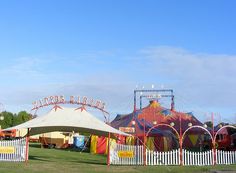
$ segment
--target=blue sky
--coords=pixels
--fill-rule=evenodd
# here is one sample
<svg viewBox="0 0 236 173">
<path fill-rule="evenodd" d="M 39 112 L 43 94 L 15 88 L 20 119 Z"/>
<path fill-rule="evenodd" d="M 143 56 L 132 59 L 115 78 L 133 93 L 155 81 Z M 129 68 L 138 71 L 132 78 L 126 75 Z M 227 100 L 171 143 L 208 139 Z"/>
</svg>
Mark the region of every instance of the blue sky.
<svg viewBox="0 0 236 173">
<path fill-rule="evenodd" d="M 234 75 L 236 71 L 236 21 L 235 1 L 209 1 L 202 0 L 196 1 L 188 0 L 184 1 L 168 0 L 163 1 L 155 0 L 126 0 L 74 1 L 52 0 L 46 1 L 40 0 L 16 1 L 0 1 L 0 77 L 1 81 L 0 102 L 4 104 L 6 110 L 16 112 L 22 110 L 29 110 L 33 101 L 46 96 L 55 94 L 72 95 L 86 95 L 104 100 L 107 104 L 107 109 L 114 117 L 116 113 L 124 113 L 131 112 L 133 102 L 132 95 L 136 85 L 140 87 L 151 88 L 152 83 L 157 88 L 173 88 L 176 95 L 176 108 L 180 111 L 194 111 L 196 116 L 204 122 L 207 118 L 210 112 L 215 112 L 220 120 L 236 122 L 235 98 L 236 94 L 235 88 L 236 82 Z"/>
</svg>

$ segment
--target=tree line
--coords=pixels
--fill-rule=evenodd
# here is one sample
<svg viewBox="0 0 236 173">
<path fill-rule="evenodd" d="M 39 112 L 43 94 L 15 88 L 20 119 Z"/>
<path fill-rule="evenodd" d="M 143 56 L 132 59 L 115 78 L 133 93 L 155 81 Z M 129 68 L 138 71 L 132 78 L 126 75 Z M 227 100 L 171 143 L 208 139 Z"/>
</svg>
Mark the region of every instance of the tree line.
<svg viewBox="0 0 236 173">
<path fill-rule="evenodd" d="M 35 117 L 29 113 L 25 111 L 22 111 L 16 114 L 17 113 L 13 113 L 6 111 L 0 113 L 0 123 L 1 129 L 3 129 L 15 126 L 23 123 L 33 118 Z"/>
</svg>

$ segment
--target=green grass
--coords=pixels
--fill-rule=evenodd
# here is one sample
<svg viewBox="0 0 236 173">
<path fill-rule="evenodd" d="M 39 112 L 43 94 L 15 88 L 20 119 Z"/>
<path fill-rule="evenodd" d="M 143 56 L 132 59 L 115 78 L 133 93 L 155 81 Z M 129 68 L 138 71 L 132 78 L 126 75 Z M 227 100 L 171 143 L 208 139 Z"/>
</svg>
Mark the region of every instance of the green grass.
<svg viewBox="0 0 236 173">
<path fill-rule="evenodd" d="M 0 173 L 33 173 L 31 172 L 39 173 L 63 173 L 67 172 L 86 173 L 104 173 L 108 172 L 115 173 L 139 173 L 143 172 L 147 173 L 151 172 L 166 173 L 188 173 L 213 172 L 216 170 L 227 170 L 236 171 L 236 165 L 204 166 L 188 166 L 190 167 L 182 166 L 106 166 L 106 156 L 100 155 L 93 155 L 89 153 L 82 153 L 74 151 L 65 150 L 49 149 L 42 149 L 34 146 L 33 148 L 31 145 L 29 153 L 29 161 L 27 165 L 24 163 L 0 162 Z"/>
</svg>

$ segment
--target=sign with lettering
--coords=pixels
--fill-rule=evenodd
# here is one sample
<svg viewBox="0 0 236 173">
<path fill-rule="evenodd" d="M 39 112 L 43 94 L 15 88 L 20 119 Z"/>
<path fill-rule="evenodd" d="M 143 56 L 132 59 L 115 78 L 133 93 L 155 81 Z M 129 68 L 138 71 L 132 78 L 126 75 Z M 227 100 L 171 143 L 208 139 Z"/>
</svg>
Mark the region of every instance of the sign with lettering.
<svg viewBox="0 0 236 173">
<path fill-rule="evenodd" d="M 73 104 L 82 105 L 83 109 L 86 106 L 88 106 L 99 110 L 106 114 L 107 115 L 103 114 L 107 122 L 108 120 L 109 122 L 109 114 L 106 110 L 105 112 L 105 103 L 99 100 L 90 99 L 85 96 L 81 97 L 82 96 L 70 96 L 69 98 L 65 98 L 65 97 L 61 95 L 59 96 L 55 95 L 57 96 L 49 96 L 42 99 L 37 100 L 32 103 L 33 105 L 33 109 L 32 107 L 31 111 L 36 111 L 40 108 L 52 105 L 65 104 Z"/>
<path fill-rule="evenodd" d="M 135 132 L 135 128 L 133 127 L 119 127 L 119 130 L 126 133 L 134 133 Z"/>
<path fill-rule="evenodd" d="M 85 96 L 81 97 L 82 96 L 70 96 L 69 99 L 68 99 L 61 95 L 59 96 L 55 95 L 57 96 L 51 96 L 43 98 L 33 102 L 33 106 L 32 110 L 36 110 L 43 107 L 51 105 L 64 104 L 75 104 L 79 105 L 92 107 L 100 110 L 108 114 L 109 113 L 104 110 L 105 108 L 105 103 L 99 100 L 89 99 Z"/>
<path fill-rule="evenodd" d="M 15 152 L 15 148 L 13 147 L 0 147 L 0 154 L 13 154 Z"/>
<path fill-rule="evenodd" d="M 132 151 L 124 151 L 120 150 L 122 151 L 118 151 L 118 157 L 121 158 L 133 158 L 134 156 L 134 152 Z"/>
</svg>

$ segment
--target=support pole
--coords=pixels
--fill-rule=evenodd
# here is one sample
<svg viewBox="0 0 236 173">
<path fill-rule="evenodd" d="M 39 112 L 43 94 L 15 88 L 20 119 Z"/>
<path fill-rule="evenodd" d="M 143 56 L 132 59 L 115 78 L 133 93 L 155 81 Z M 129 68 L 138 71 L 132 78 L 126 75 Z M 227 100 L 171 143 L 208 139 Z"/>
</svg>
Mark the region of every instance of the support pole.
<svg viewBox="0 0 236 173">
<path fill-rule="evenodd" d="M 180 131 L 179 139 L 180 151 L 180 163 L 181 167 L 183 165 L 183 161 L 182 148 L 183 141 L 182 137 L 183 139 L 182 132 L 182 118 L 180 114 L 179 118 L 180 126 L 179 132 Z"/>
<path fill-rule="evenodd" d="M 214 138 L 215 140 L 214 126 L 214 115 L 213 112 L 211 116 L 212 122 L 212 134 L 213 140 L 212 138 L 213 142 L 212 140 L 213 150 L 213 164 L 216 165 L 216 153 L 215 142 Z"/>
<path fill-rule="evenodd" d="M 136 121 L 136 109 L 137 111 L 136 104 L 136 100 L 137 102 L 136 97 L 137 90 L 134 90 L 134 108 L 133 117 L 133 121 L 135 121 L 134 128 L 135 132 L 136 146 L 138 144 L 138 140 L 139 140 L 136 129 L 137 129 L 136 126 L 137 126 Z"/>
<path fill-rule="evenodd" d="M 144 125 L 143 130 L 144 128 L 143 135 L 143 162 L 146 167 L 146 114 L 144 114 Z"/>
<path fill-rule="evenodd" d="M 26 147 L 25 160 L 26 165 L 28 163 L 28 159 L 29 147 L 29 127 L 27 130 L 26 143 Z"/>
<path fill-rule="evenodd" d="M 107 159 L 107 166 L 110 166 L 110 133 L 109 131 L 108 138 L 108 146 Z"/>
<path fill-rule="evenodd" d="M 134 90 L 134 106 L 133 119 L 135 118 L 136 114 L 136 90 Z"/>
<path fill-rule="evenodd" d="M 142 98 L 144 97 L 140 96 L 140 111 L 142 108 Z"/>
<path fill-rule="evenodd" d="M 174 111 L 175 107 L 174 96 L 172 91 L 171 102 L 171 111 Z"/>
</svg>

